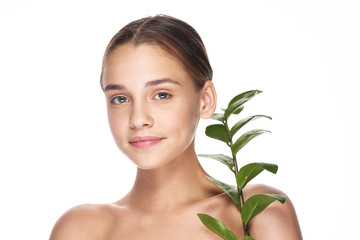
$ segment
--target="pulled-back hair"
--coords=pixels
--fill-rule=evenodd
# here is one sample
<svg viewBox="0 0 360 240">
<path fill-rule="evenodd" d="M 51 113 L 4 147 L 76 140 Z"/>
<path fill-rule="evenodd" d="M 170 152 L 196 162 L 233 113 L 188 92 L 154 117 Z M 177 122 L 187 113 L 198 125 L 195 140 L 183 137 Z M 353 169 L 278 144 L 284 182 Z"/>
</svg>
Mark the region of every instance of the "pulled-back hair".
<svg viewBox="0 0 360 240">
<path fill-rule="evenodd" d="M 204 86 L 205 82 L 212 79 L 213 72 L 209 61 L 205 47 L 199 35 L 193 27 L 181 20 L 165 15 L 155 15 L 157 16 L 143 18 L 129 23 L 118 32 L 114 36 L 109 43 L 105 51 L 103 59 L 101 75 L 101 80 L 102 82 L 103 72 L 108 59 L 113 51 L 118 47 L 129 43 L 138 46 L 142 44 L 147 44 L 157 46 L 172 55 L 180 61 L 189 75 L 192 79 L 195 85 L 198 90 Z"/>
</svg>

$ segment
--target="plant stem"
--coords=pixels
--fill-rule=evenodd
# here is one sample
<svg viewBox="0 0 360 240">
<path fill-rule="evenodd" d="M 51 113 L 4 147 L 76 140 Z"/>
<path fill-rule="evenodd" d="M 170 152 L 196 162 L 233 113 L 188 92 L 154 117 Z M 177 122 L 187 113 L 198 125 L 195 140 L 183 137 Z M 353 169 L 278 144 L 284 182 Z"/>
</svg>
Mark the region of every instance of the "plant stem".
<svg viewBox="0 0 360 240">
<path fill-rule="evenodd" d="M 231 134 L 230 136 L 230 132 L 227 120 L 224 121 L 224 122 L 229 140 L 229 145 L 232 153 L 232 157 L 233 159 L 235 179 L 236 179 L 239 171 L 237 161 L 236 156 L 232 151 L 233 144 Z M 239 210 L 241 214 L 242 210 L 244 203 L 244 199 L 242 189 L 240 189 L 237 185 L 237 189 L 239 201 L 240 204 L 237 207 Z M 250 234 L 246 226 L 243 221 L 243 226 L 245 233 L 245 237 L 246 235 L 250 236 Z"/>
</svg>

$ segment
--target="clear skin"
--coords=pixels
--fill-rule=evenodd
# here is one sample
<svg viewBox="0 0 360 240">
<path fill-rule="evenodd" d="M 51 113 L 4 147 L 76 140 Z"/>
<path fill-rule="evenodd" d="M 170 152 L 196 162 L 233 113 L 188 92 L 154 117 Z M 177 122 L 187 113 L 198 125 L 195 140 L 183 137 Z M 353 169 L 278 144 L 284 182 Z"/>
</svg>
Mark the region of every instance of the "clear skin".
<svg viewBox="0 0 360 240">
<path fill-rule="evenodd" d="M 240 214 L 228 196 L 202 176 L 206 173 L 199 163 L 194 148 L 195 133 L 199 118 L 210 118 L 216 109 L 216 93 L 212 82 L 208 81 L 201 90 L 196 90 L 193 82 L 180 63 L 172 56 L 157 47 L 146 45 L 135 46 L 125 45 L 117 48 L 109 58 L 104 71 L 103 84 L 107 104 L 109 124 L 116 143 L 120 150 L 130 158 L 137 166 L 137 175 L 132 190 L 121 200 L 108 204 L 87 204 L 74 207 L 64 214 L 56 223 L 50 237 L 53 240 L 141 239 L 188 239 L 222 239 L 203 226 L 196 214 L 206 213 L 224 222 L 240 239 L 244 238 Z M 288 197 L 286 204 L 274 203 L 253 219 L 250 228 L 251 236 L 257 240 L 302 239 L 298 222 L 292 203 Z M 260 193 L 271 194 L 283 194 L 282 192 L 264 185 L 250 185 L 244 189 L 245 199 L 254 194 Z"/>
</svg>

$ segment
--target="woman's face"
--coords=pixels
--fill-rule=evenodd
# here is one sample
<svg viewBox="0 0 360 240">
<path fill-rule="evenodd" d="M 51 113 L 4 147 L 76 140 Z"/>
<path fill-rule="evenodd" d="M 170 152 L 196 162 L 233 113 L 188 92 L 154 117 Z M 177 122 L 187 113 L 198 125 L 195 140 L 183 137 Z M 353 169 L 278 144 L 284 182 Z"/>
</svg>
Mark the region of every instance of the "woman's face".
<svg viewBox="0 0 360 240">
<path fill-rule="evenodd" d="M 159 167 L 193 151 L 193 142 L 201 108 L 201 92 L 195 90 L 194 83 L 178 61 L 171 55 L 157 47 L 146 45 L 134 46 L 129 44 L 118 47 L 110 56 L 104 69 L 103 78 L 103 85 L 107 102 L 108 117 L 111 130 L 117 145 L 140 169 L 151 169 Z"/>
</svg>

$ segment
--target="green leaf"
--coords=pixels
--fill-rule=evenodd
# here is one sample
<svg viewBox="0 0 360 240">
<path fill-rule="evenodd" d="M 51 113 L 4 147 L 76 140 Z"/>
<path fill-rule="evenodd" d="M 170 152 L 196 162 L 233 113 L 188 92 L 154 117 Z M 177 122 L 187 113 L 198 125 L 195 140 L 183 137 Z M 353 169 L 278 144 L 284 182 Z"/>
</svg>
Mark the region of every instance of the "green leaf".
<svg viewBox="0 0 360 240">
<path fill-rule="evenodd" d="M 232 187 L 231 186 L 216 179 L 208 176 L 203 175 L 205 176 L 205 177 L 216 185 L 220 188 L 226 193 L 228 194 L 235 204 L 237 207 L 240 204 L 238 196 L 238 194 L 237 190 Z"/>
<path fill-rule="evenodd" d="M 231 150 L 234 155 L 236 155 L 239 150 L 241 149 L 249 142 L 254 138 L 262 134 L 270 131 L 259 129 L 253 129 L 255 130 L 251 130 L 245 133 L 241 136 L 240 137 L 234 144 Z"/>
<path fill-rule="evenodd" d="M 247 183 L 257 176 L 259 174 L 264 170 L 266 170 L 272 173 L 276 174 L 278 167 L 276 164 L 262 163 L 251 163 L 242 167 L 239 172 L 236 178 L 237 184 L 238 185 L 239 189 L 243 189 Z"/>
<path fill-rule="evenodd" d="M 253 238 L 249 236 L 246 236 L 242 239 L 245 240 L 255 240 Z"/>
<path fill-rule="evenodd" d="M 271 120 L 272 118 L 270 116 L 264 115 L 254 115 L 243 119 L 239 121 L 231 128 L 230 132 L 230 136 L 233 137 L 242 127 L 248 123 L 261 117 L 263 117 L 267 118 Z"/>
<path fill-rule="evenodd" d="M 197 214 L 203 224 L 210 230 L 225 240 L 238 240 L 238 239 L 235 235 L 228 227 L 218 220 L 206 214 Z"/>
<path fill-rule="evenodd" d="M 241 107 L 237 109 L 237 110 L 232 113 L 234 114 L 239 114 L 244 108 L 244 106 L 241 106 Z"/>
<path fill-rule="evenodd" d="M 232 99 L 229 103 L 228 106 L 229 106 L 236 102 L 240 100 L 249 98 L 250 99 L 258 94 L 262 93 L 262 91 L 258 90 L 251 90 L 241 93 L 234 97 Z"/>
<path fill-rule="evenodd" d="M 237 112 L 242 105 L 258 94 L 262 92 L 263 91 L 256 90 L 252 90 L 240 94 L 236 96 L 229 102 L 228 107 L 225 111 L 225 113 L 224 115 L 227 120 L 229 116 L 235 112 Z"/>
<path fill-rule="evenodd" d="M 226 165 L 229 169 L 233 171 L 234 166 L 233 163 L 233 159 L 225 155 L 221 154 L 199 154 L 196 156 L 201 157 L 211 158 L 220 162 Z"/>
<path fill-rule="evenodd" d="M 214 113 L 212 117 L 211 118 L 211 119 L 216 120 L 222 122 L 226 121 L 225 120 L 224 114 L 222 113 Z"/>
<path fill-rule="evenodd" d="M 286 199 L 286 197 L 281 195 L 265 194 L 256 194 L 247 199 L 243 206 L 241 215 L 242 217 L 243 223 L 245 224 L 245 228 L 247 228 L 247 226 L 251 219 L 261 212 L 269 205 L 273 202 L 277 200 L 282 203 L 284 203 Z"/>
<path fill-rule="evenodd" d="M 207 136 L 224 142 L 227 144 L 229 144 L 229 139 L 227 133 L 226 127 L 224 125 L 220 124 L 213 124 L 215 125 L 210 125 L 206 127 L 206 131 L 205 132 Z"/>
</svg>

